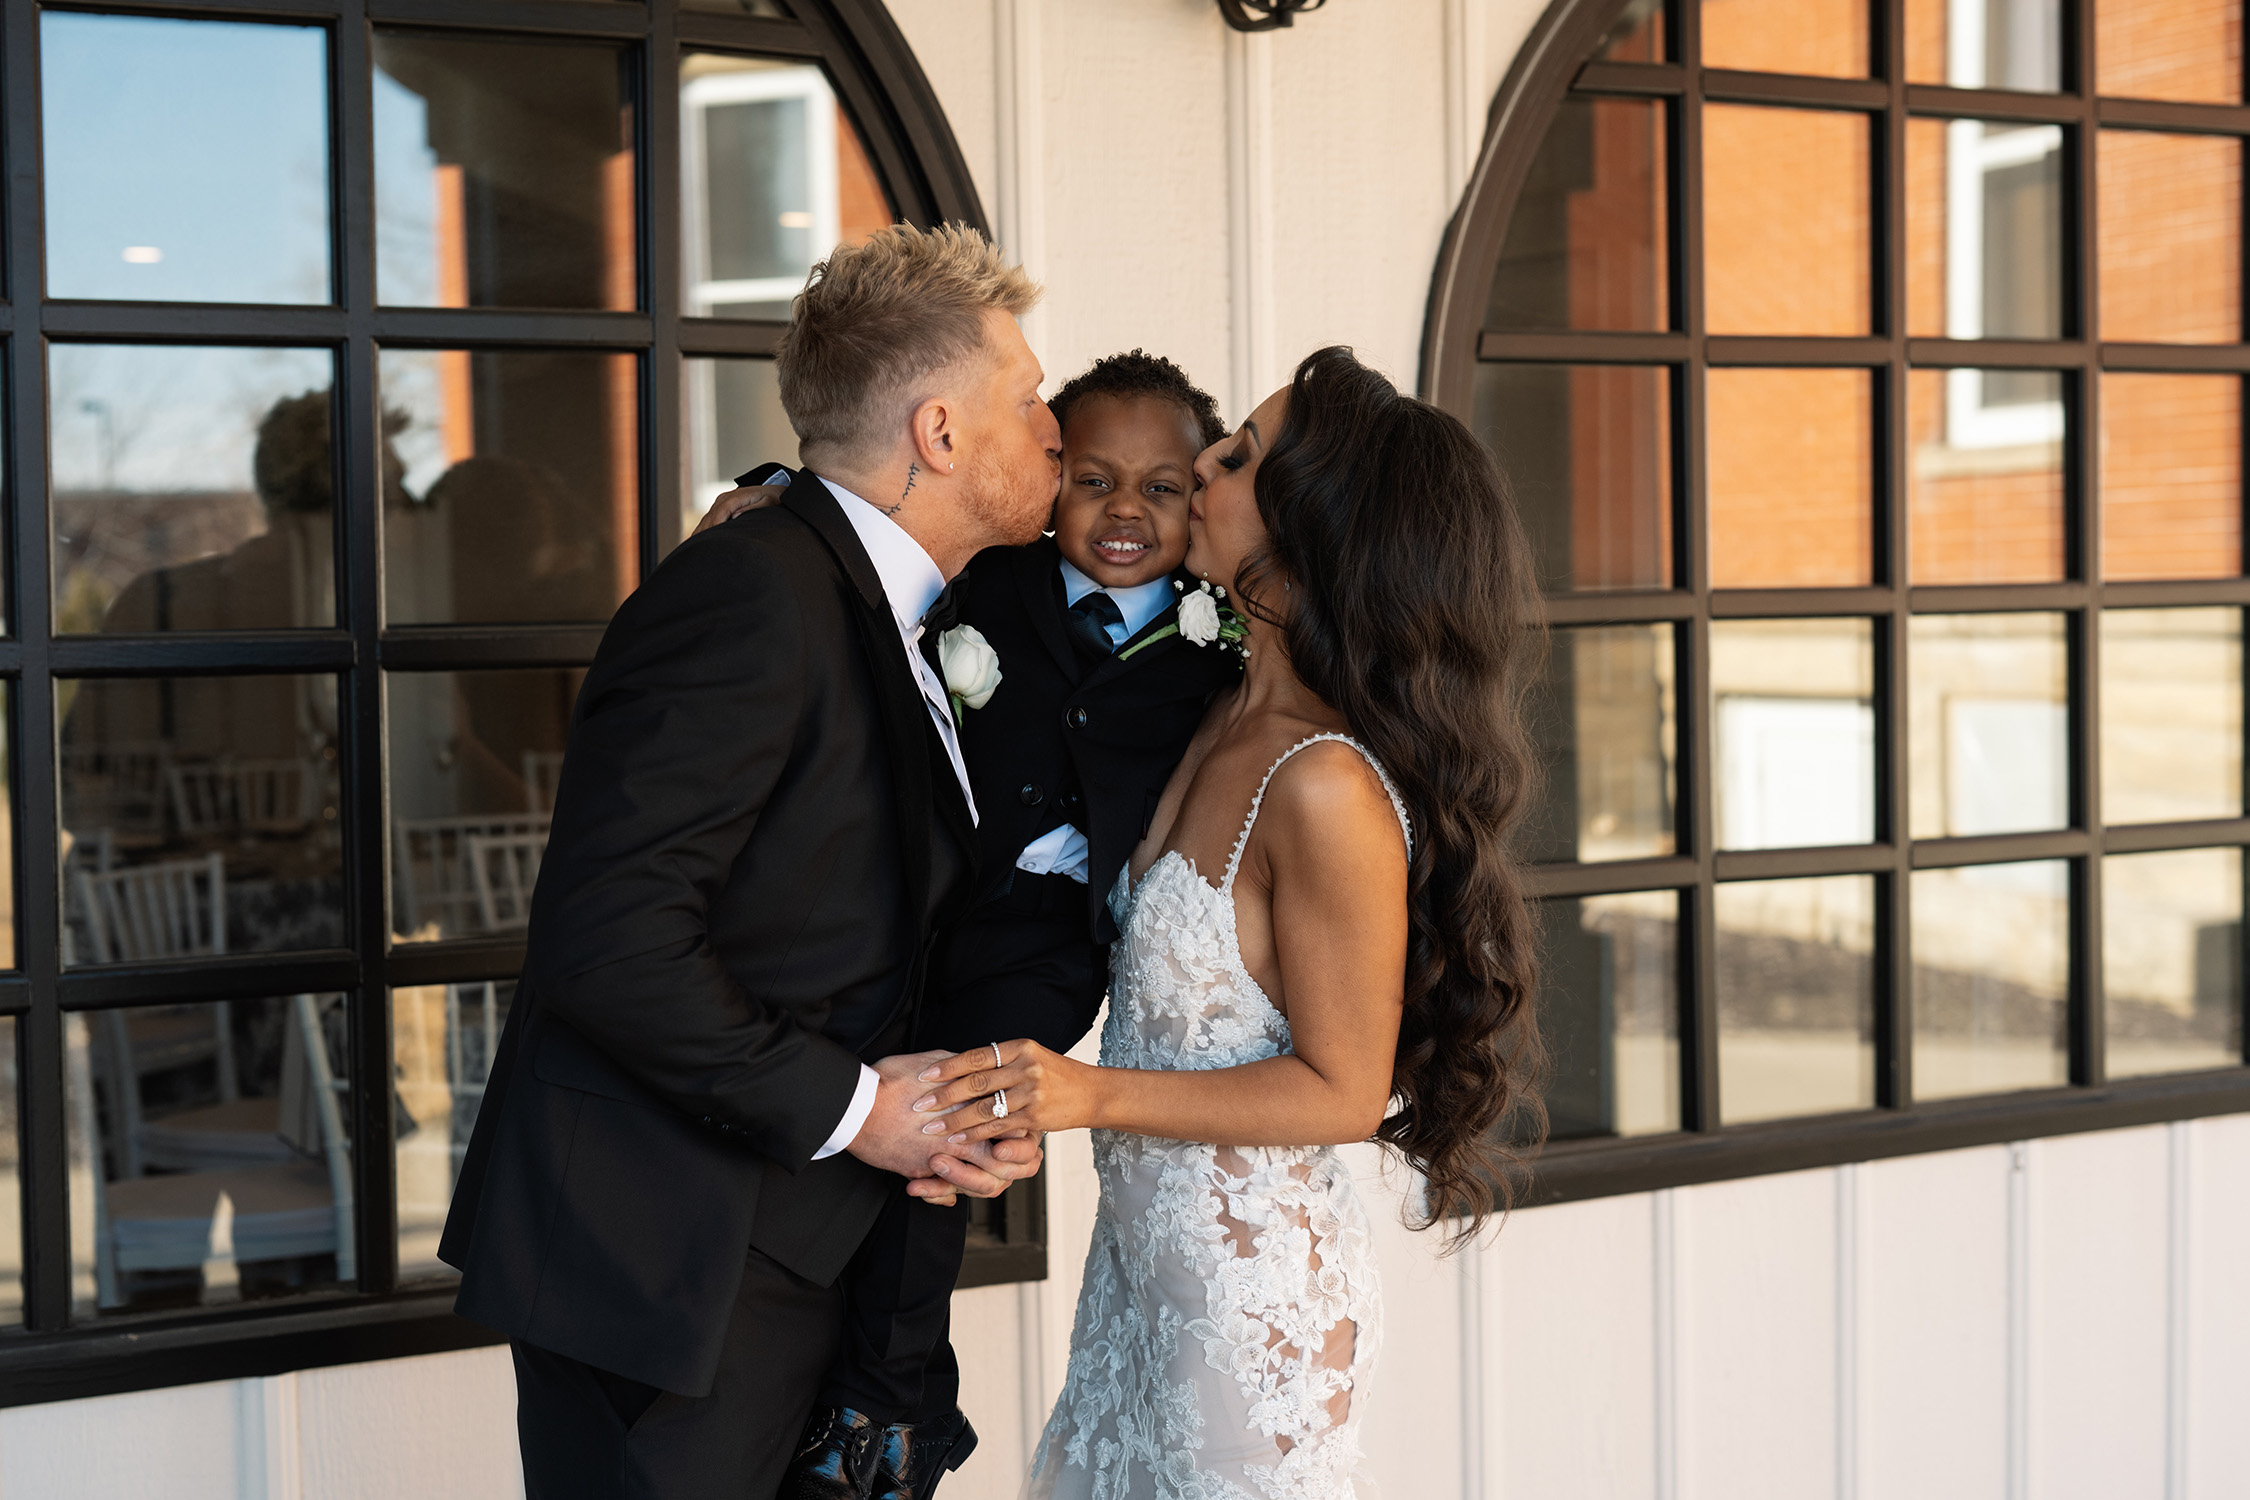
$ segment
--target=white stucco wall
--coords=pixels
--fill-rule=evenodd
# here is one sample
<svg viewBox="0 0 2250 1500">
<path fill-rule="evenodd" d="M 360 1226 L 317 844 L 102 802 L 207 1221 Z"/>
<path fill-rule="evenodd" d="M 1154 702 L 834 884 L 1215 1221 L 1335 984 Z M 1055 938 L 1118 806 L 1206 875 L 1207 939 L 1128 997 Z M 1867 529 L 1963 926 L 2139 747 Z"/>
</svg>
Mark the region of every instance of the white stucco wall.
<svg viewBox="0 0 2250 1500">
<path fill-rule="evenodd" d="M 1370 1413 L 1371 1461 L 1392 1500 L 2211 1500 L 2244 1493 L 2250 1447 L 2250 1115 L 1883 1162 L 1519 1212 L 1492 1243 L 1449 1259 L 1397 1226 L 1397 1198 L 1363 1152 L 1378 1222 L 1389 1322 Z M 1056 380 L 1101 354 L 1140 345 L 1180 360 L 1238 418 L 1313 346 L 1342 341 L 1411 384 L 1432 263 L 1495 91 L 1539 0 L 1339 0 L 1285 34 L 1230 35 L 1205 0 L 894 0 L 894 9 L 938 90 L 1002 235 L 1052 288 L 1028 331 Z M 520 1494 L 506 1351 L 484 1350 L 0 1412 L 0 1500 L 436 1500 Z M 944 1500 L 1011 1498 L 1061 1376 L 1094 1196 L 1085 1138 L 1057 1137 L 1049 1160 L 1053 1279 L 960 1294 L 954 1333 L 983 1445 Z"/>
</svg>

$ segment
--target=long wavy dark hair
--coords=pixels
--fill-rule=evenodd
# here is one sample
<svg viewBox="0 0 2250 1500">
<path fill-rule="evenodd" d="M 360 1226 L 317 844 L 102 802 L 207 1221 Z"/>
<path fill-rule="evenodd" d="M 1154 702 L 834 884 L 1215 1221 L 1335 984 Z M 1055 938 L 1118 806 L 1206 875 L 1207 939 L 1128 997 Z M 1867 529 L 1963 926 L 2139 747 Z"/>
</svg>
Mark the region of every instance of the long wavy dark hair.
<svg viewBox="0 0 2250 1500">
<path fill-rule="evenodd" d="M 1544 1051 L 1534 1017 L 1536 934 L 1509 842 L 1533 792 L 1537 764 L 1525 723 L 1524 698 L 1544 646 L 1541 607 L 1526 539 L 1493 454 L 1450 414 L 1408 396 L 1339 345 L 1310 354 L 1295 370 L 1285 415 L 1255 476 L 1255 496 L 1270 540 L 1238 570 L 1238 602 L 1281 630 L 1293 670 L 1367 744 L 1396 782 L 1414 823 L 1404 1014 L 1393 1075 L 1394 1108 L 1376 1134 L 1427 1179 L 1421 1227 L 1459 1219 L 1458 1244 L 1509 1203 L 1522 1152 L 1545 1138 Z"/>
</svg>

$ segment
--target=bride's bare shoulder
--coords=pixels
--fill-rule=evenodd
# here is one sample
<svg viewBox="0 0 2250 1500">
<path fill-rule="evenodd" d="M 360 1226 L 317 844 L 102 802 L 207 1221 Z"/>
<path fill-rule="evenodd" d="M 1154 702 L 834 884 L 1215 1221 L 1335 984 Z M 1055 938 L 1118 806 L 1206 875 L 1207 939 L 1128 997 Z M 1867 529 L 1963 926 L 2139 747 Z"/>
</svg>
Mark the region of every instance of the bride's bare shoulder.
<svg viewBox="0 0 2250 1500">
<path fill-rule="evenodd" d="M 1330 738 L 1305 746 L 1280 767 L 1267 787 L 1258 824 L 1277 854 L 1286 851 L 1291 860 L 1358 866 L 1371 859 L 1404 867 L 1405 853 L 1398 815 L 1381 775 L 1367 756 L 1350 743 Z"/>
</svg>

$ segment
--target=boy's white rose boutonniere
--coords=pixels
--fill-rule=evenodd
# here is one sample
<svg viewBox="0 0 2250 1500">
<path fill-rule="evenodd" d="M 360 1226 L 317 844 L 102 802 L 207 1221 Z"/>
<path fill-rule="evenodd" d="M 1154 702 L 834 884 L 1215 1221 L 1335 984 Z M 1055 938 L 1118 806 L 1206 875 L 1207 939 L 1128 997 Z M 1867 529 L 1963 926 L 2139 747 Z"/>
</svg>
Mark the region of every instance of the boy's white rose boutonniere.
<svg viewBox="0 0 2250 1500">
<path fill-rule="evenodd" d="M 1002 680 L 999 658 L 984 636 L 973 625 L 961 624 L 947 631 L 940 637 L 937 648 L 943 680 L 953 705 L 957 722 L 963 718 L 965 709 L 980 709 L 988 703 Z"/>
<path fill-rule="evenodd" d="M 1186 591 L 1183 583 L 1175 581 L 1174 588 L 1183 592 L 1176 609 L 1176 622 L 1151 633 L 1120 654 L 1121 658 L 1128 657 L 1158 640 L 1176 634 L 1189 643 L 1201 647 L 1216 643 L 1225 648 L 1233 648 L 1246 659 L 1249 649 L 1246 643 L 1249 623 L 1225 604 L 1225 590 L 1204 581 L 1196 591 Z"/>
</svg>

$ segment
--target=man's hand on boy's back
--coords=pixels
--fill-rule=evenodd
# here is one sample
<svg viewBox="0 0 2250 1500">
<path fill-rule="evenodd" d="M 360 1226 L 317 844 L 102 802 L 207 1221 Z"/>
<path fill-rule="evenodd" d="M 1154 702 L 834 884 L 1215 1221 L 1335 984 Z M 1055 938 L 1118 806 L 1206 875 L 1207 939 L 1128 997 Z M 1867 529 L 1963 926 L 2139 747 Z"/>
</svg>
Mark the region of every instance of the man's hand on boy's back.
<svg viewBox="0 0 2250 1500">
<path fill-rule="evenodd" d="M 770 504 L 786 492 L 782 486 L 750 486 L 736 488 L 723 493 L 715 499 L 710 508 L 696 526 L 695 535 L 731 519 L 748 509 Z"/>
</svg>

